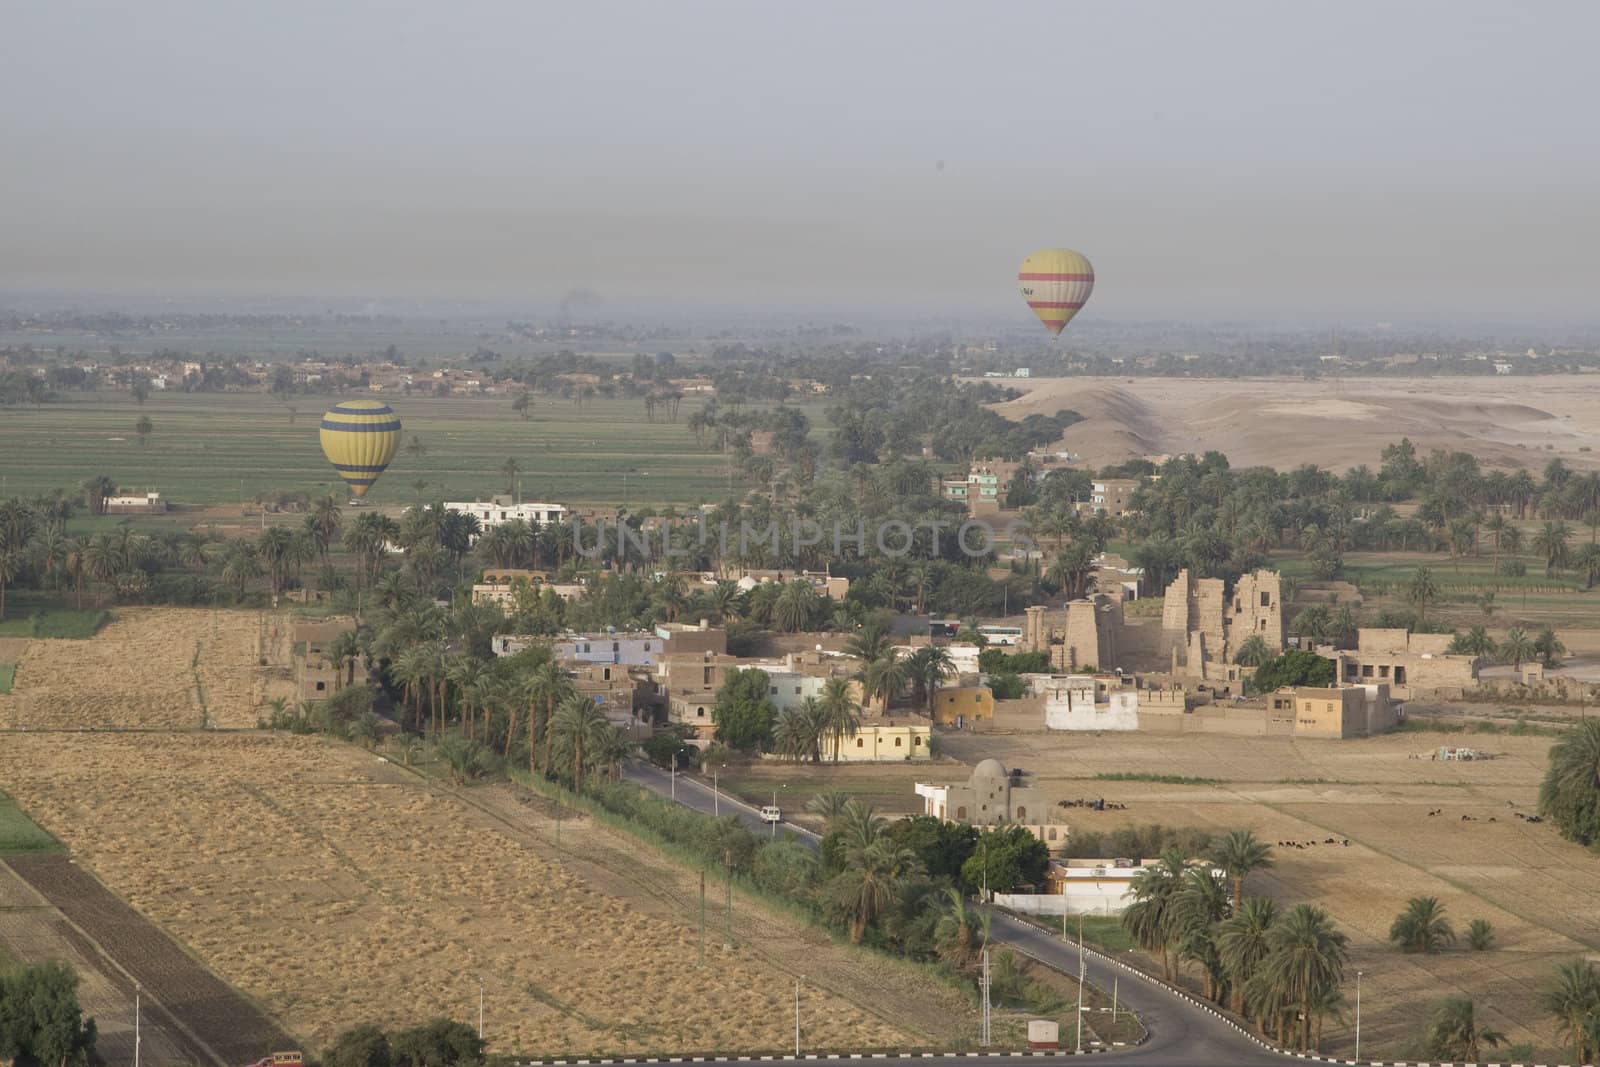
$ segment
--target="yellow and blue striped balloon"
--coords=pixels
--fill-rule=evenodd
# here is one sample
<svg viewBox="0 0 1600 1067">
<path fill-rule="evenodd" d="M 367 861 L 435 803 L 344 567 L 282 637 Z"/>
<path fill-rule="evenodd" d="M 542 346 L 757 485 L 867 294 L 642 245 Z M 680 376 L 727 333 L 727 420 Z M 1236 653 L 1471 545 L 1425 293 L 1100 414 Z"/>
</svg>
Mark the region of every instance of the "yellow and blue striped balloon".
<svg viewBox="0 0 1600 1067">
<path fill-rule="evenodd" d="M 339 403 L 326 412 L 320 423 L 320 440 L 325 456 L 358 497 L 364 496 L 397 453 L 401 438 L 401 422 L 390 406 L 375 400 L 352 400 Z"/>
</svg>

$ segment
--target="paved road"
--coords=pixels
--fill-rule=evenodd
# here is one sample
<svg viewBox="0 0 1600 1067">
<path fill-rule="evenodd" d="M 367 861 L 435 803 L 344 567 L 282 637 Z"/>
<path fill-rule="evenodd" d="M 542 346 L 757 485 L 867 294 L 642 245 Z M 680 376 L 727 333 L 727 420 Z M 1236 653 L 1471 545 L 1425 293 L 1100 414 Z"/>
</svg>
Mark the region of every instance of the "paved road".
<svg viewBox="0 0 1600 1067">
<path fill-rule="evenodd" d="M 1280 1067 L 1289 1057 L 1262 1047 L 1222 1019 L 1090 951 L 1083 962 L 1089 983 L 1108 993 L 1116 983 L 1120 1003 L 1137 1013 L 1150 1036 L 1139 1048 L 1114 1054 L 1119 1063 L 1205 1067 Z M 628 766 L 625 777 L 666 797 L 675 792 L 677 802 L 706 813 L 734 814 L 752 828 L 767 832 L 769 825 L 761 822 L 757 809 L 723 792 L 715 795 L 709 785 L 686 775 L 677 775 L 675 787 L 669 772 L 636 761 Z M 995 913 L 991 932 L 995 940 L 1066 974 L 1076 976 L 1079 965 L 1077 945 L 1007 915 Z M 818 835 L 785 821 L 778 827 L 815 846 Z M 982 1063 L 1013 1062 L 1004 1057 L 983 1057 Z M 927 1063 L 917 1057 L 904 1062 Z M 962 1063 L 978 1062 L 964 1057 Z"/>
</svg>

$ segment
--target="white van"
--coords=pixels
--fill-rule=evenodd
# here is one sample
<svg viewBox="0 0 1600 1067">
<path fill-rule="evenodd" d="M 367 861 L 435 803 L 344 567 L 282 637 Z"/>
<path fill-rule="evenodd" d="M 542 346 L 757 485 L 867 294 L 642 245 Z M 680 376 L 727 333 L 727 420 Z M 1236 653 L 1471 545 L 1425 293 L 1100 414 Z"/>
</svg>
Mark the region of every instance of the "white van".
<svg viewBox="0 0 1600 1067">
<path fill-rule="evenodd" d="M 765 805 L 760 810 L 760 816 L 763 822 L 772 823 L 778 823 L 782 821 L 782 813 L 780 807 L 769 805 Z"/>
</svg>

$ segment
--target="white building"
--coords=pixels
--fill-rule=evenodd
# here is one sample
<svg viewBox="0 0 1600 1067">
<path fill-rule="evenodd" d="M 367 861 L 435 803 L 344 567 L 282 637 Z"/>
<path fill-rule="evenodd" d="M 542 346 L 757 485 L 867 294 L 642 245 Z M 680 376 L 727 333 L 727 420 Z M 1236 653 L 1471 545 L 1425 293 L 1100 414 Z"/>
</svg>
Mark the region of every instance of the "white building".
<svg viewBox="0 0 1600 1067">
<path fill-rule="evenodd" d="M 1033 693 L 1044 698 L 1045 728 L 1052 730 L 1077 731 L 1132 731 L 1138 729 L 1138 693 L 1136 689 L 1110 686 L 1109 679 L 1098 680 L 1092 675 L 1071 675 L 1059 676 L 1029 675 L 1028 679 Z"/>
<path fill-rule="evenodd" d="M 513 503 L 496 500 L 488 502 L 479 501 L 467 502 L 445 502 L 444 507 L 448 510 L 470 515 L 477 519 L 481 527 L 488 529 L 519 519 L 531 525 L 559 523 L 565 520 L 567 510 L 563 505 L 535 502 Z"/>
<path fill-rule="evenodd" d="M 1032 915 L 1059 916 L 1063 914 L 1118 915 L 1133 901 L 1132 884 L 1140 869 L 1157 865 L 1159 861 L 1137 862 L 1130 859 L 1071 859 L 1064 861 L 1052 861 L 1047 876 L 1047 891 L 1036 894 L 995 894 L 994 903 L 1009 910 Z M 1224 873 L 1213 867 L 1213 873 L 1220 878 Z"/>
</svg>

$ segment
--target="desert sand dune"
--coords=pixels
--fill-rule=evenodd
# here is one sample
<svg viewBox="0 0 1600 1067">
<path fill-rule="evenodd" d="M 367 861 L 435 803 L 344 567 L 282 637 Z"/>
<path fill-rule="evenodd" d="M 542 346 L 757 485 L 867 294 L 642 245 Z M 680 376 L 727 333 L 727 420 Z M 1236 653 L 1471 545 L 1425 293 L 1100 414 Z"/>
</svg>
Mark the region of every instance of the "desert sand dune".
<svg viewBox="0 0 1600 1067">
<path fill-rule="evenodd" d="M 1405 435 L 1423 452 L 1438 448 L 1464 449 L 1492 466 L 1540 468 L 1556 455 L 1578 469 L 1600 466 L 1600 426 L 1600 375 L 1316 380 L 1270 379 L 1066 378 L 1011 383 L 1026 393 L 993 409 L 1011 419 L 1070 408 L 1087 417 L 1067 430 L 1060 446 L 1082 456 L 1087 465 L 1099 467 L 1137 457 L 1219 450 L 1237 466 L 1270 465 L 1282 470 L 1310 462 L 1337 471 L 1361 464 L 1377 467 L 1383 446 Z"/>
</svg>

